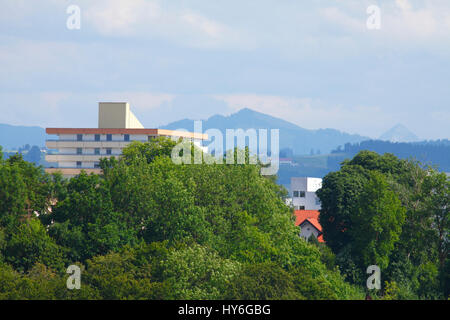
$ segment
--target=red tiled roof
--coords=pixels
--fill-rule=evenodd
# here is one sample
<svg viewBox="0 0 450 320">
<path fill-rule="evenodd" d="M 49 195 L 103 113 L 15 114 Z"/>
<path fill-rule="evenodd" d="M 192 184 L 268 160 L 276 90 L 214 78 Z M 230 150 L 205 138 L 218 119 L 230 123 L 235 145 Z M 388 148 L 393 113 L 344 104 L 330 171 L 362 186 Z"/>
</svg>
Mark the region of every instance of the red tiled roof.
<svg viewBox="0 0 450 320">
<path fill-rule="evenodd" d="M 318 241 L 320 242 L 324 242 L 323 237 L 322 228 L 319 222 L 319 218 L 320 212 L 316 210 L 295 210 L 295 214 L 296 218 L 295 225 L 298 226 L 302 224 L 306 221 L 307 221 L 316 228 L 319 232 Z"/>
<path fill-rule="evenodd" d="M 295 214 L 296 218 L 295 225 L 297 226 L 299 225 L 307 219 L 310 218 L 314 218 L 317 220 L 318 220 L 320 212 L 317 210 L 295 210 Z"/>
<path fill-rule="evenodd" d="M 306 220 L 310 222 L 318 231 L 322 232 L 322 228 L 319 222 L 316 218 L 307 218 Z"/>
</svg>

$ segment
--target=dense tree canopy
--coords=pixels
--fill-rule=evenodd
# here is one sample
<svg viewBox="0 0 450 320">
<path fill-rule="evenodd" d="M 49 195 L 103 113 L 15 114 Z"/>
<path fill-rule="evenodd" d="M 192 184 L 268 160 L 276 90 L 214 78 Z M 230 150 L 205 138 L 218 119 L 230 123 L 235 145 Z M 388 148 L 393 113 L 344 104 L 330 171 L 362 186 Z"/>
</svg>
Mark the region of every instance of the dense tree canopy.
<svg viewBox="0 0 450 320">
<path fill-rule="evenodd" d="M 399 159 L 391 154 L 379 155 L 374 152 L 362 151 L 351 160 L 344 161 L 340 170 L 329 174 L 324 178 L 323 187 L 318 192 L 322 205 L 320 217 L 326 243 L 336 255 L 336 262 L 349 281 L 360 284 L 366 276 L 365 269 L 370 265 L 377 265 L 381 268 L 387 291 L 391 297 L 404 298 L 448 298 L 448 243 L 449 221 L 449 179 L 446 175 L 412 161 Z"/>
<path fill-rule="evenodd" d="M 1 187 L 0 196 L 0 240 L 1 260 L 0 291 L 4 298 L 107 299 L 235 299 L 246 298 L 285 299 L 340 299 L 363 298 L 362 290 L 345 282 L 337 270 L 323 263 L 321 249 L 299 237 L 299 228 L 294 225 L 292 208 L 286 206 L 282 197 L 286 192 L 274 182 L 274 178 L 261 176 L 259 164 L 175 164 L 170 157 L 177 142 L 161 137 L 148 143 L 133 143 L 125 149 L 121 159 L 102 160 L 103 176 L 82 174 L 67 180 L 58 175 L 49 175 L 16 155 L 0 164 Z M 80 290 L 69 290 L 65 287 L 66 269 L 71 264 L 80 265 L 82 272 L 82 285 Z M 249 276 L 255 281 L 241 282 Z"/>
<path fill-rule="evenodd" d="M 319 194 L 323 203 L 320 219 L 325 233 L 326 244 L 299 238 L 299 228 L 294 225 L 293 210 L 283 201 L 286 191 L 275 183 L 275 178 L 260 175 L 260 165 L 246 164 L 175 164 L 170 158 L 176 142 L 162 137 L 146 143 L 135 142 L 125 149 L 120 159 L 101 160 L 102 176 L 82 174 L 67 180 L 56 174 L 50 175 L 16 155 L 0 162 L 0 298 L 9 299 L 319 299 L 360 299 L 364 297 L 365 269 L 369 263 L 382 266 L 386 298 L 443 298 L 448 290 L 448 178 L 395 157 L 364 153 L 343 164 L 342 169 L 327 176 Z M 82 269 L 81 289 L 68 290 L 66 268 L 74 263 Z"/>
</svg>

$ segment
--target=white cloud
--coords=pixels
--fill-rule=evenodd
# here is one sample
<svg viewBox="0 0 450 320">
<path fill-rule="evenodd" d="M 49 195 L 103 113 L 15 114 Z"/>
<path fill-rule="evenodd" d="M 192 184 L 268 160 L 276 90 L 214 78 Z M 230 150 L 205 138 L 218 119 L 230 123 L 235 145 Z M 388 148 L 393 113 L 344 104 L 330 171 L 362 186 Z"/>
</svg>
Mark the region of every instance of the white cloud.
<svg viewBox="0 0 450 320">
<path fill-rule="evenodd" d="M 396 38 L 411 41 L 413 36 L 419 37 L 423 40 L 428 40 L 427 37 L 432 37 L 441 36 L 442 31 L 450 35 L 449 30 L 442 30 L 441 27 L 445 24 L 437 7 L 429 6 L 422 8 L 415 8 L 406 0 L 396 0 L 396 6 L 401 10 L 384 9 L 384 25 L 385 31 Z"/>
<path fill-rule="evenodd" d="M 395 3 L 397 7 L 405 11 L 413 9 L 412 8 L 412 7 L 408 0 L 395 0 Z"/>
<path fill-rule="evenodd" d="M 97 103 L 103 101 L 124 101 L 129 102 L 133 111 L 138 117 L 143 114 L 151 114 L 155 112 L 166 102 L 170 102 L 176 97 L 172 94 L 134 91 L 100 92 L 90 93 L 63 91 L 44 91 L 40 92 L 29 93 L 15 92 L 0 92 L 0 100 L 2 103 L 0 106 L 0 113 L 2 116 L 0 123 L 4 123 L 22 125 L 30 125 L 62 127 L 83 127 L 96 126 L 97 116 Z"/>
<path fill-rule="evenodd" d="M 217 23 L 198 14 L 192 12 L 188 12 L 181 15 L 181 19 L 188 24 L 210 36 L 216 38 L 224 31 L 224 27 Z"/>
<path fill-rule="evenodd" d="M 88 125 L 96 125 L 96 102 L 106 99 L 130 101 L 137 114 L 142 113 L 149 123 L 166 123 L 184 117 L 202 117 L 210 101 L 180 98 L 180 95 L 212 95 L 219 92 L 228 94 L 217 96 L 221 103 L 211 104 L 215 113 L 229 111 L 223 100 L 235 111 L 245 106 L 291 121 L 308 128 L 337 127 L 343 130 L 376 135 L 402 119 L 410 122 L 404 124 L 428 132 L 416 133 L 438 137 L 448 136 L 447 115 L 437 112 L 432 118 L 431 113 L 449 104 L 445 89 L 450 51 L 450 0 L 418 0 L 376 1 L 372 0 L 298 1 L 257 0 L 244 2 L 235 0 L 216 2 L 200 0 L 76 0 L 81 9 L 81 31 L 69 31 L 66 27 L 66 8 L 72 1 L 44 0 L 33 4 L 28 0 L 3 0 L 0 15 L 0 86 L 1 110 L 1 122 L 30 124 L 70 126 L 84 124 L 84 114 Z M 381 6 L 381 30 L 370 31 L 366 29 L 367 6 L 375 3 Z M 243 92 L 270 92 L 270 95 L 238 94 Z M 437 101 L 435 106 L 427 105 L 427 98 Z M 408 108 L 410 112 L 399 115 L 400 111 Z M 313 96 L 318 98 L 310 99 L 297 97 Z M 336 96 L 341 101 L 329 101 Z"/>
<path fill-rule="evenodd" d="M 448 24 L 448 20 L 450 15 L 450 2 L 439 0 L 427 0 L 413 3 L 408 0 L 396 0 L 387 2 L 380 2 L 381 16 L 381 29 L 367 33 L 365 23 L 368 16 L 364 14 L 368 5 L 373 5 L 373 1 L 358 1 L 359 5 L 355 5 L 355 1 L 340 2 L 338 6 L 325 8 L 320 11 L 323 18 L 336 27 L 339 27 L 357 34 L 363 32 L 363 36 L 370 41 L 372 38 L 368 35 L 380 36 L 380 40 L 385 44 L 392 45 L 388 40 L 401 41 L 405 44 L 410 45 L 419 45 L 425 42 L 440 41 L 450 38 L 450 29 Z M 358 38 L 358 42 L 364 41 L 364 39 Z"/>
<path fill-rule="evenodd" d="M 232 40 L 236 38 L 233 34 L 231 28 L 190 8 L 172 6 L 157 0 L 129 0 L 125 1 L 119 0 L 102 0 L 93 2 L 86 2 L 81 6 L 88 25 L 92 26 L 96 30 L 103 36 L 122 37 L 159 38 L 167 39 L 188 46 L 201 47 L 205 47 L 229 45 Z"/>
<path fill-rule="evenodd" d="M 149 22 L 154 21 L 160 17 L 162 13 L 158 1 L 132 0 L 123 1 L 121 0 L 109 0 L 107 1 L 91 1 L 81 4 L 83 15 L 91 25 L 103 35 L 132 35 L 138 33 L 144 22 Z"/>
<path fill-rule="evenodd" d="M 431 117 L 433 120 L 438 122 L 442 124 L 440 125 L 448 126 L 448 125 L 450 122 L 450 111 L 437 111 L 431 113 Z"/>
<path fill-rule="evenodd" d="M 353 17 L 344 11 L 339 8 L 335 7 L 327 7 L 321 10 L 321 14 L 326 20 L 330 22 L 341 26 L 350 31 L 355 32 L 362 32 L 366 29 L 366 24 L 364 20 L 359 17 L 357 18 Z"/>
<path fill-rule="evenodd" d="M 151 111 L 159 107 L 166 102 L 170 102 L 177 96 L 173 94 L 161 93 L 143 92 L 135 91 L 124 91 L 120 92 L 105 92 L 94 94 L 98 101 L 128 101 L 133 109 L 142 112 Z"/>
</svg>

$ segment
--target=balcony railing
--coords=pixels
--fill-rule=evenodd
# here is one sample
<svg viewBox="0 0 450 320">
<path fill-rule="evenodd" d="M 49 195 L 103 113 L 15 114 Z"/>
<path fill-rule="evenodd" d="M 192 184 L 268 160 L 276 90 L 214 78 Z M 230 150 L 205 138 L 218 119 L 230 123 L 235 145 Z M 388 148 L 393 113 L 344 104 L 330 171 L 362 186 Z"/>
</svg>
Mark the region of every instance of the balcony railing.
<svg viewBox="0 0 450 320">
<path fill-rule="evenodd" d="M 115 156 L 113 155 L 118 156 L 123 155 L 120 153 L 105 154 L 85 153 L 80 153 L 82 154 L 76 153 L 59 153 L 55 152 L 57 153 L 47 153 L 47 155 L 56 155 L 73 156 Z"/>
<path fill-rule="evenodd" d="M 132 142 L 136 141 L 141 142 L 148 142 L 148 140 L 131 140 L 133 139 L 127 140 L 116 140 L 118 139 L 112 140 L 85 140 L 67 139 L 48 139 L 45 141 L 52 142 Z"/>
</svg>

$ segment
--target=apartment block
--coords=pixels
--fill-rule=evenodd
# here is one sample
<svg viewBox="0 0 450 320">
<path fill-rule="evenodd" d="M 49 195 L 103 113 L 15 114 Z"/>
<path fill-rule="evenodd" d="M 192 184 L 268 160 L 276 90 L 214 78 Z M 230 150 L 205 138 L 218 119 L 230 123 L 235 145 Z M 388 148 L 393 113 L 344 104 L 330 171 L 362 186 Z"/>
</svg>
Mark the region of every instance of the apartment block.
<svg viewBox="0 0 450 320">
<path fill-rule="evenodd" d="M 132 112 L 128 103 L 124 102 L 100 102 L 98 110 L 98 128 L 46 128 L 46 133 L 50 135 L 57 135 L 59 139 L 50 139 L 45 142 L 48 149 L 56 150 L 58 152 L 46 155 L 46 161 L 54 164 L 53 166 L 44 170 L 50 173 L 60 171 L 65 177 L 75 176 L 84 170 L 88 173 L 102 173 L 99 164 L 101 158 L 118 157 L 121 155 L 123 148 L 133 141 L 147 142 L 153 138 L 160 136 L 190 139 L 196 145 L 202 148 L 202 140 L 209 138 L 205 134 L 180 131 L 157 129 L 146 129 Z"/>
</svg>

